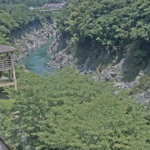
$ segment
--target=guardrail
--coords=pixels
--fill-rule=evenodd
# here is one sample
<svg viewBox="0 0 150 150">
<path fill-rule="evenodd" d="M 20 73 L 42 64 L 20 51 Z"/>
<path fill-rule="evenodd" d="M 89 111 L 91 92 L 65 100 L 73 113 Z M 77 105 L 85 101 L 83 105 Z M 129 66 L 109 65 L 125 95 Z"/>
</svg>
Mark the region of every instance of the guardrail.
<svg viewBox="0 0 150 150">
<path fill-rule="evenodd" d="M 7 69 L 12 68 L 11 59 L 3 59 L 5 60 L 0 60 L 0 71 L 9 70 Z"/>
</svg>

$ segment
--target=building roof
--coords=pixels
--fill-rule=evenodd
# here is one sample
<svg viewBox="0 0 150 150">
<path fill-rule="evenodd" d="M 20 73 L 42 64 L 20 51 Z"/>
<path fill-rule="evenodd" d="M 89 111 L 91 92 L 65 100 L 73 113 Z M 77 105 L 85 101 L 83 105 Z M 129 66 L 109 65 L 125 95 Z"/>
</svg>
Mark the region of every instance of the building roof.
<svg viewBox="0 0 150 150">
<path fill-rule="evenodd" d="M 17 51 L 17 49 L 9 46 L 1 45 L 0 46 L 0 53 L 5 53 L 10 52 Z"/>
</svg>

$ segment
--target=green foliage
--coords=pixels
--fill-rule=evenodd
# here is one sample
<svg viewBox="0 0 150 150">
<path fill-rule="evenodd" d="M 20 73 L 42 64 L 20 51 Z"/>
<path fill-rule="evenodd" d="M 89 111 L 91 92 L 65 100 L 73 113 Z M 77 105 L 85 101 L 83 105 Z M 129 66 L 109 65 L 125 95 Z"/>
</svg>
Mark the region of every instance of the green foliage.
<svg viewBox="0 0 150 150">
<path fill-rule="evenodd" d="M 28 6 L 34 6 L 34 7 L 38 6 L 42 6 L 43 4 L 50 3 L 57 3 L 63 1 L 61 0 L 5 0 L 7 1 L 4 0 L 2 1 L 4 2 L 5 1 L 6 4 L 26 4 Z M 1 0 L 0 0 L 0 4 L 1 2 Z M 2 6 L 5 7 L 5 5 Z"/>
<path fill-rule="evenodd" d="M 0 105 L 3 105 L 7 110 L 11 110 L 15 101 L 11 99 L 9 100 L 0 100 Z"/>
<path fill-rule="evenodd" d="M 68 3 L 66 4 L 62 14 L 58 20 L 58 25 L 61 32 L 65 34 L 69 34 L 71 37 L 71 43 L 79 46 L 84 44 L 91 43 L 91 45 L 96 45 L 101 47 L 101 50 L 105 49 L 108 53 L 116 51 L 123 51 L 127 49 L 126 45 L 130 44 L 135 41 L 140 44 L 138 49 L 136 49 L 134 55 L 137 59 L 137 63 L 144 61 L 146 56 L 150 55 L 149 50 L 150 41 L 149 39 L 150 35 L 149 31 L 150 27 L 149 10 L 149 0 L 120 0 L 82 0 L 84 1 L 79 0 L 73 1 L 75 0 L 68 0 Z M 144 47 L 147 46 L 148 48 Z"/>
<path fill-rule="evenodd" d="M 56 11 L 52 12 L 52 19 L 55 20 L 61 15 L 61 11 Z"/>
<path fill-rule="evenodd" d="M 15 101 L 13 111 L 19 111 L 18 115 L 19 118 L 11 122 L 6 129 L 6 137 L 8 137 L 8 143 L 17 149 L 20 144 L 20 136 L 26 138 L 26 142 L 22 143 L 22 149 L 26 147 L 32 146 L 39 150 L 43 149 L 44 150 L 56 149 L 63 150 L 101 150 L 99 149 L 108 150 L 135 150 L 133 149 L 142 150 L 147 150 L 150 146 L 149 139 L 150 141 L 150 127 L 147 120 L 144 117 L 146 113 L 143 106 L 139 104 L 135 104 L 127 95 L 125 91 L 114 94 L 115 90 L 112 86 L 111 82 L 97 84 L 88 74 L 87 76 L 79 74 L 74 68 L 66 68 L 58 72 L 54 72 L 49 75 L 42 77 L 33 73 L 25 73 L 21 70 L 17 70 L 18 86 L 18 90 L 10 89 L 5 89 Z"/>
<path fill-rule="evenodd" d="M 29 15 L 30 11 L 27 10 L 29 10 L 27 6 L 25 5 L 15 5 L 11 11 L 11 15 L 14 20 L 16 21 L 19 26 L 21 26 L 25 25 L 29 23 L 30 16 Z"/>
<path fill-rule="evenodd" d="M 7 34 L 8 31 L 9 34 L 11 30 L 12 32 L 12 29 L 16 29 L 14 28 L 18 27 L 18 25 L 13 18 L 13 17 L 5 12 L 1 13 L 0 14 L 0 24 L 2 29 L 2 27 L 6 29 L 4 30 L 5 29 L 0 30 L 1 32 L 5 32 L 4 33 L 5 34 Z M 8 30 L 7 32 L 6 32 L 3 31 Z"/>
<path fill-rule="evenodd" d="M 10 117 L 11 110 L 15 101 L 13 100 L 0 100 L 0 135 L 4 135 L 5 134 L 5 130 L 9 127 L 10 127 L 11 123 L 11 115 Z M 7 132 L 6 136 L 8 134 Z"/>
<path fill-rule="evenodd" d="M 140 80 L 139 84 L 135 85 L 135 87 L 131 90 L 131 94 L 134 94 L 141 93 L 149 89 L 150 85 L 150 75 L 143 75 Z"/>
<path fill-rule="evenodd" d="M 0 44 L 9 45 L 10 45 L 8 41 L 8 39 L 6 35 L 8 35 L 11 31 L 17 27 L 18 27 L 18 24 L 14 21 L 12 17 L 4 11 L 0 11 Z"/>
<path fill-rule="evenodd" d="M 41 14 L 39 10 L 29 10 L 29 8 L 24 4 L 18 4 L 16 5 L 7 5 L 3 8 L 4 7 L 0 7 L 0 44 L 9 45 L 10 45 L 8 41 L 10 39 L 6 38 L 12 33 L 10 32 L 14 31 L 18 29 L 21 29 L 28 24 L 34 22 L 41 22 L 45 21 L 51 17 L 51 13 Z M 9 14 L 7 13 L 8 11 L 9 13 Z"/>
<path fill-rule="evenodd" d="M 10 44 L 7 40 L 9 39 L 7 38 L 6 37 L 6 36 L 0 33 L 0 44 L 6 45 L 10 45 Z"/>
</svg>

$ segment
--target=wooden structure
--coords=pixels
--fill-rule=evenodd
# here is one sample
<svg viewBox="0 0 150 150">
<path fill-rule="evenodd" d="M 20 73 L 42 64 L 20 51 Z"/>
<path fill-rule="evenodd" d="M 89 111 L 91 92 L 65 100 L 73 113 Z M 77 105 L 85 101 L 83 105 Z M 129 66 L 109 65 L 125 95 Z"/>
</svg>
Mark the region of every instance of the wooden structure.
<svg viewBox="0 0 150 150">
<path fill-rule="evenodd" d="M 14 86 L 15 89 L 17 89 L 17 87 L 16 78 L 14 65 L 13 54 L 14 51 L 16 51 L 18 50 L 14 48 L 9 46 L 1 45 L 0 46 L 0 55 L 2 54 L 6 54 L 6 56 L 4 57 L 0 57 L 0 87 L 10 86 Z M 9 79 L 2 80 L 1 78 L 2 76 L 2 72 L 4 71 L 8 71 L 9 73 Z"/>
</svg>

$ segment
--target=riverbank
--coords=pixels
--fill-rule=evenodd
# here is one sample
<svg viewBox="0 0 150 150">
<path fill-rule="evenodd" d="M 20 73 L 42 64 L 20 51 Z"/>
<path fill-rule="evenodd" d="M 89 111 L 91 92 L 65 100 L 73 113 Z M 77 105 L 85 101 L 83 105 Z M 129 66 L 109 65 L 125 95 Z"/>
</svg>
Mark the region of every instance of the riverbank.
<svg viewBox="0 0 150 150">
<path fill-rule="evenodd" d="M 52 60 L 53 61 L 48 62 L 47 65 L 48 66 L 54 68 L 60 69 L 61 68 L 65 65 L 66 65 L 66 66 L 75 64 L 73 57 L 73 53 L 67 53 L 67 49 L 66 51 L 67 45 L 67 41 L 69 40 L 69 36 L 65 37 L 64 37 L 60 34 L 56 33 L 56 38 L 55 40 L 48 49 L 47 52 L 47 54 L 51 56 Z"/>
<path fill-rule="evenodd" d="M 19 51 L 20 49 L 20 54 L 15 56 L 15 60 L 18 62 L 21 59 L 26 58 L 24 57 L 28 56 L 29 52 L 30 51 L 46 43 L 47 39 L 51 37 L 55 37 L 56 35 L 56 30 L 57 30 L 56 26 L 56 22 L 51 21 L 47 22 L 49 21 L 46 22 L 42 24 L 39 22 L 35 22 L 32 24 L 30 24 L 23 29 L 18 31 L 14 33 L 13 32 L 10 38 L 12 40 L 10 41 L 14 43 L 14 46 L 18 48 Z"/>
<path fill-rule="evenodd" d="M 48 48 L 54 40 L 54 37 L 51 37 L 47 39 L 45 44 L 43 44 L 40 46 L 31 51 L 27 52 L 30 54 L 28 56 L 20 60 L 19 60 L 18 64 L 21 65 L 22 65 L 28 70 L 31 72 L 33 72 L 40 75 L 44 76 L 46 71 L 50 72 L 52 69 L 51 67 L 47 67 L 46 63 L 50 61 L 51 59 L 50 54 L 49 56 L 46 52 Z"/>
</svg>

